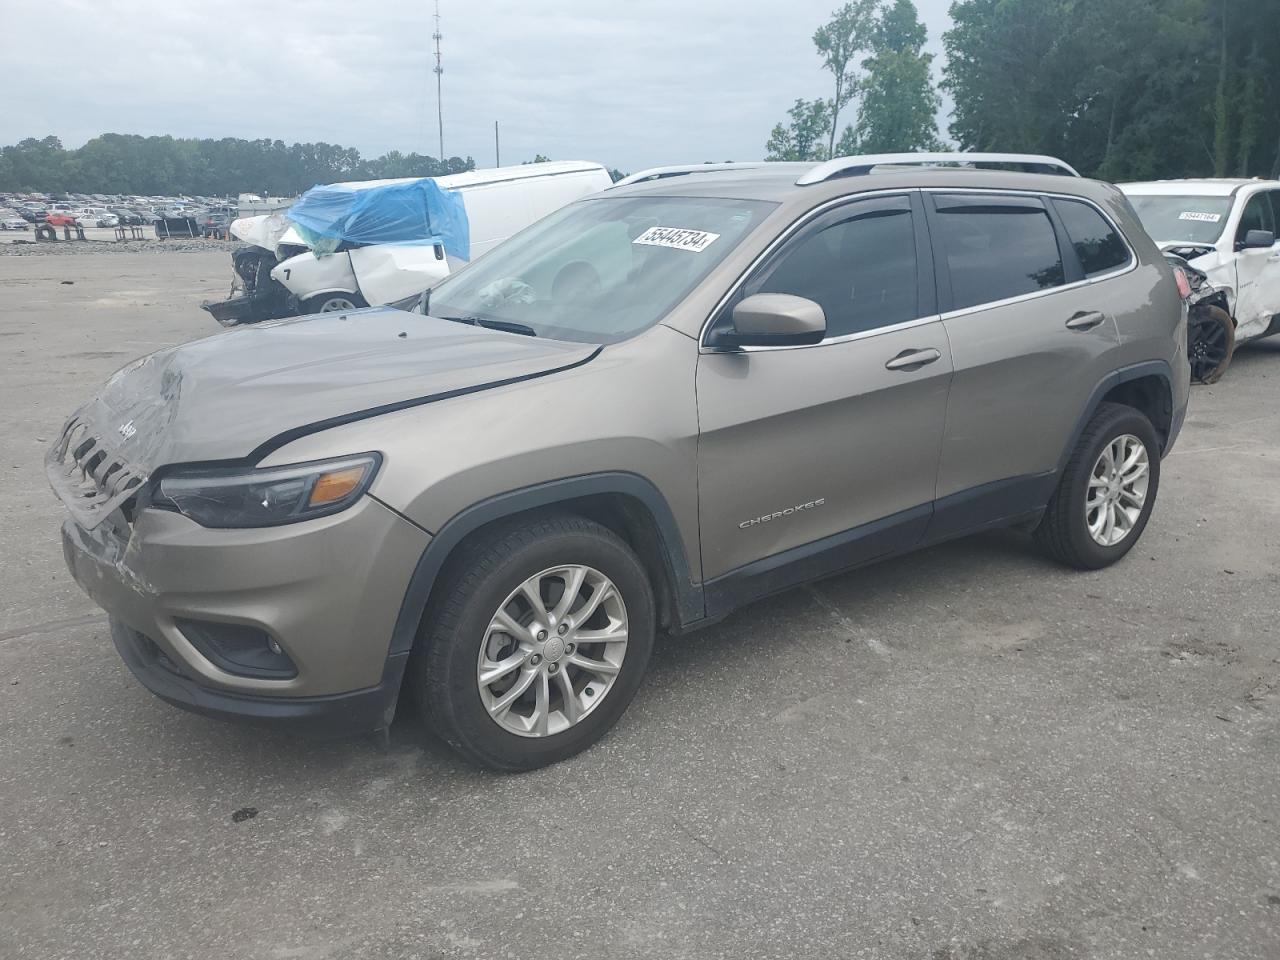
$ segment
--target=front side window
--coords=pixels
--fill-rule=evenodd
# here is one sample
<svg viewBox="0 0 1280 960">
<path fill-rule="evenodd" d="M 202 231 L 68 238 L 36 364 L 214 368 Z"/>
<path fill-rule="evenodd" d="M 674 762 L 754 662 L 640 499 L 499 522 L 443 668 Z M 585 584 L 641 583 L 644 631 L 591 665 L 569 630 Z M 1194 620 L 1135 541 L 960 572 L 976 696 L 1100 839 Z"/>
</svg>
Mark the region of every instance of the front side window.
<svg viewBox="0 0 1280 960">
<path fill-rule="evenodd" d="M 808 234 L 800 237 L 761 277 L 748 284 L 743 293 L 785 293 L 810 299 L 822 306 L 827 320 L 827 337 L 834 338 L 913 320 L 919 316 L 917 263 L 913 218 L 907 197 L 876 198 L 854 203 L 819 222 Z"/>
<path fill-rule="evenodd" d="M 1130 259 L 1129 250 L 1116 230 L 1095 208 L 1084 202 L 1072 200 L 1055 199 L 1051 202 L 1060 217 L 1087 278 L 1109 272 L 1127 264 Z"/>
<path fill-rule="evenodd" d="M 1275 233 L 1275 225 L 1270 204 L 1266 193 L 1260 192 L 1252 196 L 1246 203 L 1236 235 L 1236 243 L 1243 243 L 1249 230 L 1263 230 Z"/>
<path fill-rule="evenodd" d="M 776 205 L 770 202 L 698 197 L 645 196 L 593 198 L 569 205 L 516 235 L 431 290 L 426 312 L 432 316 L 516 325 L 539 336 L 591 343 L 610 343 L 623 340 L 657 323 L 769 215 Z"/>
<path fill-rule="evenodd" d="M 1224 196 L 1170 195 L 1148 195 L 1134 194 L 1127 197 L 1150 237 L 1159 244 L 1177 242 L 1213 245 L 1221 235 L 1231 209 L 1231 198 Z"/>
<path fill-rule="evenodd" d="M 1053 225 L 1040 201 L 1031 199 L 972 196 L 940 196 L 935 199 L 938 223 L 950 277 L 953 310 L 1019 296 L 1064 284 L 1064 270 Z"/>
</svg>

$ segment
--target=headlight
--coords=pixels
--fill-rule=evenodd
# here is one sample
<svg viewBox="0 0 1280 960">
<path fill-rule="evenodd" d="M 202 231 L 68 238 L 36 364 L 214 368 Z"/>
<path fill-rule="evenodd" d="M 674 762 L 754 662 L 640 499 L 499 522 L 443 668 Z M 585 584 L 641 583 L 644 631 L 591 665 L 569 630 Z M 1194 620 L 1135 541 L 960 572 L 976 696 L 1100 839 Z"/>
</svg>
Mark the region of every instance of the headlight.
<svg viewBox="0 0 1280 960">
<path fill-rule="evenodd" d="M 336 513 L 352 505 L 368 488 L 380 464 L 380 454 L 369 453 L 349 457 L 273 468 L 226 471 L 205 470 L 174 473 L 161 479 L 152 498 L 152 506 L 175 510 L 206 527 L 231 528 L 274 526 Z"/>
</svg>

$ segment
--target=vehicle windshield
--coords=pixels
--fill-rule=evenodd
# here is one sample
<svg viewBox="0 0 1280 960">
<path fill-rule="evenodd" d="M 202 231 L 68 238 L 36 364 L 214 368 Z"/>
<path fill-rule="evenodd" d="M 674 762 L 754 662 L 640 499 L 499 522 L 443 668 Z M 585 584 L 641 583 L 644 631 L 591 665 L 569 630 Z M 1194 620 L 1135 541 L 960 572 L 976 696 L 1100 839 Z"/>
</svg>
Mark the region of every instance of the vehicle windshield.
<svg viewBox="0 0 1280 960">
<path fill-rule="evenodd" d="M 721 261 L 777 205 L 769 202 L 713 198 L 645 196 L 589 199 L 569 206 L 526 229 L 456 275 L 442 281 L 429 293 L 429 315 L 483 323 L 517 325 L 538 336 L 592 343 L 609 343 L 623 340 L 655 324 Z"/>
<path fill-rule="evenodd" d="M 1131 195 L 1127 197 L 1149 235 L 1159 243 L 1175 241 L 1208 244 L 1216 243 L 1225 226 L 1233 198 L 1227 196 Z"/>
</svg>

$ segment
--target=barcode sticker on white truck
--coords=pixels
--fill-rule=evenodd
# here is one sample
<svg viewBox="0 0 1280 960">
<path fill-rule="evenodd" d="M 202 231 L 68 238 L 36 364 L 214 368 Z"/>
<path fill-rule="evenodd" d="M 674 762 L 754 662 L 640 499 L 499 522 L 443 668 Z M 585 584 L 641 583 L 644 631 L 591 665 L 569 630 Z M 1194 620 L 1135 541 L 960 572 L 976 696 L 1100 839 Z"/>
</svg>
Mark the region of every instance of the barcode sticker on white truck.
<svg viewBox="0 0 1280 960">
<path fill-rule="evenodd" d="M 1192 211 L 1184 211 L 1179 214 L 1180 220 L 1216 223 L 1221 220 L 1221 214 L 1217 213 L 1200 212 Z"/>
<path fill-rule="evenodd" d="M 720 236 L 720 234 L 688 229 L 656 226 L 650 228 L 631 242 L 636 244 L 660 246 L 696 252 L 703 251 Z"/>
</svg>

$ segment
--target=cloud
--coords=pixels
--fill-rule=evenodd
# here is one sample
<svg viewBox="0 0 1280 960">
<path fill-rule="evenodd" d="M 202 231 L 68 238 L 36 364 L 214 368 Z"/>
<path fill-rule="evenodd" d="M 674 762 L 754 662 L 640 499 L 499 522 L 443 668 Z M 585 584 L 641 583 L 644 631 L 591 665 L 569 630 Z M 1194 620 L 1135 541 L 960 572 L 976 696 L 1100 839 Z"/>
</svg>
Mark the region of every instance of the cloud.
<svg viewBox="0 0 1280 960">
<path fill-rule="evenodd" d="M 5 0 L 8 47 L 10 101 L 0 116 L 0 143 L 53 133 L 72 146 L 103 132 L 326 141 L 356 147 L 369 157 L 392 149 L 437 154 L 436 105 L 429 3 L 394 0 L 311 0 L 303 5 L 260 0 Z M 655 0 L 614 7 L 595 0 L 442 2 L 445 153 L 474 156 L 481 166 L 493 164 L 493 121 L 501 122 L 503 162 L 531 159 L 537 152 L 554 157 L 592 159 L 629 170 L 670 162 L 759 158 L 770 129 L 795 98 L 822 96 L 829 87 L 810 42 L 813 30 L 828 17 L 836 0 L 797 0 L 789 4 L 719 0 Z M 949 0 L 918 0 L 936 53 Z M 62 46 L 70 55 L 55 59 L 50 50 Z"/>
</svg>

